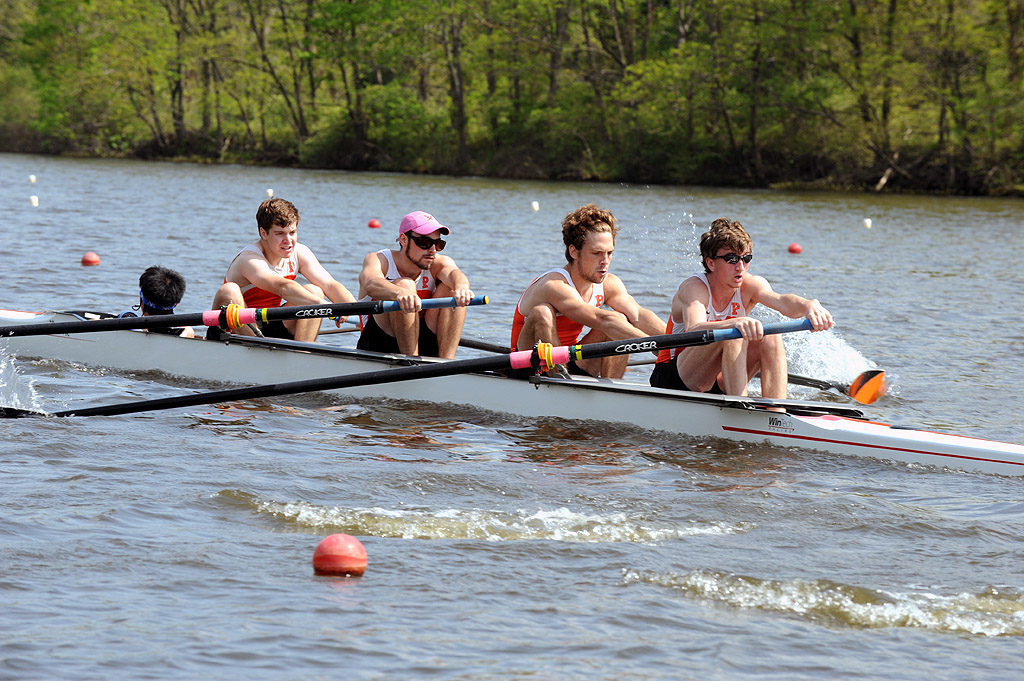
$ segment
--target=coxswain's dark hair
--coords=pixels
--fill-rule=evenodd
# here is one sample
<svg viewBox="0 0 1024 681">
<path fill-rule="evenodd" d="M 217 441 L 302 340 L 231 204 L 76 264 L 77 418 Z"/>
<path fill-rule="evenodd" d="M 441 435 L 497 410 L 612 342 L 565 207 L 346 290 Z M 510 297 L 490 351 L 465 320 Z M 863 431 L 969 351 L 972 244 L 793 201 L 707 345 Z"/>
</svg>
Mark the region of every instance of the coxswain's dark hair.
<svg viewBox="0 0 1024 681">
<path fill-rule="evenodd" d="M 186 289 L 185 279 L 177 272 L 161 266 L 153 266 L 146 269 L 139 278 L 141 310 L 144 315 L 162 315 L 171 314 L 175 306 L 181 301 Z"/>
</svg>

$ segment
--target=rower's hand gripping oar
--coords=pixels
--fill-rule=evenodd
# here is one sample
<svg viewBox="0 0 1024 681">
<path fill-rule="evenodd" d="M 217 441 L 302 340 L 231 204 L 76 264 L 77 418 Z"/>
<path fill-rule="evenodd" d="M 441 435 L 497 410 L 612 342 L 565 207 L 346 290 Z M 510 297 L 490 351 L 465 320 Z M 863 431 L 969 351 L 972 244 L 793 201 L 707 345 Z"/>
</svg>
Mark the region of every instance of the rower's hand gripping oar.
<svg viewBox="0 0 1024 681">
<path fill-rule="evenodd" d="M 374 371 L 343 376 L 255 386 L 88 408 L 78 408 L 49 414 L 58 417 L 74 416 L 117 415 L 316 391 L 335 390 L 367 385 L 505 369 L 546 369 L 573 359 L 577 360 L 700 345 L 743 337 L 738 329 L 713 329 L 572 346 L 543 347 L 497 356 L 447 361 Z M 764 325 L 764 334 L 786 333 L 812 329 L 811 321 L 805 319 Z M 41 413 L 0 406 L 0 417 L 45 416 Z"/>
<path fill-rule="evenodd" d="M 5 337 L 78 333 L 135 329 L 166 328 L 184 326 L 216 326 L 230 332 L 246 324 L 279 320 L 334 317 L 361 314 L 376 314 L 399 311 L 401 305 L 396 301 L 367 301 L 350 303 L 326 303 L 315 305 L 266 308 L 244 308 L 231 304 L 221 309 L 194 313 L 100 319 L 69 322 L 48 322 L 0 327 L 0 338 Z M 457 303 L 453 297 L 421 300 L 422 309 L 456 307 Z M 470 300 L 469 305 L 487 304 L 488 296 L 476 296 Z"/>
</svg>

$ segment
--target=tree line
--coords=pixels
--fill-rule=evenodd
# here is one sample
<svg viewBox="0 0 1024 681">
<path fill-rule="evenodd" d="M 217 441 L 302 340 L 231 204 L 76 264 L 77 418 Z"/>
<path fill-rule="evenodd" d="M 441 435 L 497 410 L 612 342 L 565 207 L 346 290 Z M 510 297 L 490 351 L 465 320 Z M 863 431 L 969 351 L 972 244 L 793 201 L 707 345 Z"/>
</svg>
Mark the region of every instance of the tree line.
<svg viewBox="0 0 1024 681">
<path fill-rule="evenodd" d="M 367 170 L 735 186 L 809 186 L 1024 195 L 1024 0 L 6 0 L 0 11 L 0 150 L 173 157 Z"/>
</svg>

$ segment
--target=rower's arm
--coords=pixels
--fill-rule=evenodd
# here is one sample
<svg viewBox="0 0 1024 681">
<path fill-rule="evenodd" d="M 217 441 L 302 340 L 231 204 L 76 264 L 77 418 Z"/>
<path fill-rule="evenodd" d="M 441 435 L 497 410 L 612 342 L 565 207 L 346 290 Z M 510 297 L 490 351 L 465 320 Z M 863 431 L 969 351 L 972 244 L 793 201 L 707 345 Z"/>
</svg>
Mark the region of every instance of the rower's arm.
<svg viewBox="0 0 1024 681">
<path fill-rule="evenodd" d="M 239 274 L 257 287 L 275 294 L 282 298 L 290 305 L 311 305 L 320 303 L 323 301 L 296 281 L 284 277 L 273 271 L 263 258 L 257 254 L 253 254 L 254 257 L 248 257 L 239 264 Z"/>
<path fill-rule="evenodd" d="M 629 322 L 624 314 L 616 310 L 599 308 L 584 302 L 575 288 L 562 281 L 552 279 L 544 285 L 545 301 L 566 317 L 591 328 L 599 330 L 613 340 L 640 337 L 645 336 L 644 332 Z"/>
<path fill-rule="evenodd" d="M 449 287 L 452 291 L 452 296 L 458 306 L 467 306 L 473 297 L 473 293 L 469 286 L 469 279 L 457 266 L 452 258 L 438 255 L 432 271 L 435 278 Z"/>
<path fill-rule="evenodd" d="M 805 317 L 811 321 L 813 331 L 820 331 L 834 327 L 834 321 L 830 312 L 822 306 L 817 299 L 807 299 L 795 294 L 780 294 L 774 291 L 765 278 L 757 277 L 753 280 L 757 285 L 753 301 L 761 303 L 791 318 L 798 318 Z"/>
<path fill-rule="evenodd" d="M 348 289 L 334 278 L 318 260 L 309 248 L 299 243 L 298 248 L 299 272 L 311 283 L 321 288 L 328 299 L 335 303 L 342 303 L 355 302 L 355 298 Z"/>
<path fill-rule="evenodd" d="M 641 308 L 634 298 L 629 294 L 621 280 L 615 274 L 608 274 L 603 283 L 606 305 L 624 315 L 628 322 L 635 326 L 639 324 Z"/>
<path fill-rule="evenodd" d="M 401 278 L 393 282 L 388 280 L 385 275 L 383 257 L 376 252 L 372 252 L 365 257 L 359 278 L 361 293 L 367 295 L 376 300 L 393 300 L 399 302 L 402 312 L 418 312 L 421 308 L 421 302 L 415 288 L 416 283 L 407 278 Z"/>
</svg>

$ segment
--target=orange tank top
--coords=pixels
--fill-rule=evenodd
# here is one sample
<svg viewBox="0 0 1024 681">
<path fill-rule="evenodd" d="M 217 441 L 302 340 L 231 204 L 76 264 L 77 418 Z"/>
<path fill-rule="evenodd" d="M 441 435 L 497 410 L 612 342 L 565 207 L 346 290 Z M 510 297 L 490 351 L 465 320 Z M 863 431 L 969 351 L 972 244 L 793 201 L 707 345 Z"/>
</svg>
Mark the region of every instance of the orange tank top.
<svg viewBox="0 0 1024 681">
<path fill-rule="evenodd" d="M 574 344 L 584 337 L 590 331 L 589 327 L 566 317 L 560 313 L 556 313 L 556 325 L 559 345 L 566 346 Z M 515 350 L 519 336 L 525 323 L 525 318 L 520 309 L 520 304 L 526 292 L 525 290 L 516 303 L 510 337 L 510 347 Z M 605 299 L 602 283 L 595 283 L 591 295 L 587 303 L 596 307 L 601 307 Z M 559 273 L 570 286 L 574 286 L 570 274 L 563 268 L 555 268 L 540 275 L 533 280 L 527 290 L 541 278 L 553 273 Z"/>
</svg>

